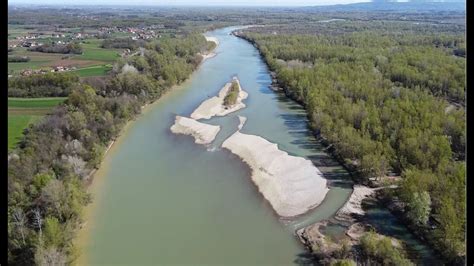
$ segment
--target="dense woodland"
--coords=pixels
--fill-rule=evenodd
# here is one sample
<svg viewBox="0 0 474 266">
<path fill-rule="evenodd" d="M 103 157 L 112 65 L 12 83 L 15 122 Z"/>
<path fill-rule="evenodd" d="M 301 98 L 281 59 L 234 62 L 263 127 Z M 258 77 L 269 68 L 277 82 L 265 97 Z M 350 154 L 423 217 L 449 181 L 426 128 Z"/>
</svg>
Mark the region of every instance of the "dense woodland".
<svg viewBox="0 0 474 266">
<path fill-rule="evenodd" d="M 352 32 L 344 34 L 322 32 L 318 34 L 276 33 L 267 28 L 255 28 L 244 33 L 244 38 L 256 44 L 271 69 L 276 72 L 278 82 L 288 96 L 305 105 L 314 132 L 330 145 L 330 150 L 364 179 L 379 178 L 391 173 L 402 176 L 403 181 L 397 195 L 407 205 L 406 209 L 413 223 L 423 228 L 436 227 L 428 233 L 446 257 L 453 259 L 464 254 L 466 222 L 465 211 L 465 145 L 466 141 L 465 126 L 465 99 L 466 85 L 465 58 L 455 53 L 466 46 L 463 34 L 437 34 L 398 30 L 388 30 L 381 35 L 378 28 L 372 32 L 370 24 L 366 23 Z M 341 28 L 350 26 L 343 22 Z"/>
<path fill-rule="evenodd" d="M 9 262 L 13 265 L 59 265 L 72 262 L 78 255 L 72 243 L 76 231 L 82 220 L 82 208 L 92 200 L 85 189 L 85 182 L 93 169 L 97 168 L 110 141 L 116 138 L 125 123 L 141 112 L 141 106 L 157 99 L 168 89 L 186 79 L 202 60 L 198 53 L 213 47 L 202 35 L 195 34 L 180 38 L 161 39 L 147 43 L 145 55 L 121 60 L 115 64 L 111 79 L 97 88 L 79 82 L 78 77 L 71 74 L 59 74 L 55 73 L 12 79 L 9 84 L 9 94 L 22 97 L 53 96 L 68 96 L 66 102 L 58 107 L 41 121 L 27 129 L 24 137 L 17 149 L 10 153 L 8 165 L 8 232 L 9 236 L 8 255 Z"/>
<path fill-rule="evenodd" d="M 79 77 L 70 73 L 54 73 L 50 72 L 45 74 L 38 74 L 27 76 L 19 76 L 13 77 L 8 80 L 8 97 L 30 97 L 32 98 L 37 97 L 64 97 L 68 96 L 74 84 L 79 83 Z"/>
</svg>

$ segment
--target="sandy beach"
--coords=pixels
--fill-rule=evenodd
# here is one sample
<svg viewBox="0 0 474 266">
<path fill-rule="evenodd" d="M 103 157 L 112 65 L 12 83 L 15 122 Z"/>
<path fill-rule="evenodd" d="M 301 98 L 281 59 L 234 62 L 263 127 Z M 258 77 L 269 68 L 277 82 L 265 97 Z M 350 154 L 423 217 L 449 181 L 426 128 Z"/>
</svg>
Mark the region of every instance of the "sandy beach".
<svg viewBox="0 0 474 266">
<path fill-rule="evenodd" d="M 377 190 L 366 186 L 360 185 L 354 185 L 352 194 L 349 199 L 342 208 L 338 210 L 335 217 L 339 220 L 353 220 L 352 216 L 353 214 L 360 215 L 364 215 L 365 213 L 363 209 L 361 204 L 363 200 L 374 193 Z"/>
<path fill-rule="evenodd" d="M 313 208 L 318 206 L 323 200 L 328 190 L 326 179 L 322 178 L 322 173 L 315 167 L 311 161 L 300 157 L 291 156 L 286 152 L 279 150 L 277 144 L 272 143 L 259 136 L 246 134 L 237 131 L 224 142 L 222 146 L 238 156 L 252 168 L 252 174 L 251 178 L 265 198 L 269 201 L 275 211 L 281 216 L 286 217 L 290 217 L 302 214 Z M 240 121 L 239 129 L 241 128 L 246 119 L 239 117 Z"/>
<path fill-rule="evenodd" d="M 226 83 L 223 88 L 219 91 L 218 95 L 206 100 L 199 105 L 191 115 L 190 117 L 197 120 L 202 119 L 209 119 L 214 116 L 224 116 L 228 114 L 236 111 L 246 107 L 246 106 L 242 101 L 248 97 L 248 95 L 241 87 L 239 80 L 235 77 L 232 79 L 237 82 L 239 89 L 239 94 L 235 104 L 229 107 L 224 106 L 224 98 L 226 97 L 227 93 L 233 83 L 231 82 Z"/>
<path fill-rule="evenodd" d="M 217 134 L 220 130 L 220 126 L 218 126 L 201 123 L 193 119 L 180 116 L 176 116 L 175 123 L 170 128 L 173 133 L 177 134 L 192 135 L 195 139 L 195 143 L 200 144 L 208 144 L 212 142 L 215 138 Z"/>
<path fill-rule="evenodd" d="M 213 42 L 216 44 L 216 48 L 219 44 L 219 42 L 217 38 L 215 37 L 213 37 L 205 36 L 206 40 L 209 41 Z"/>
</svg>

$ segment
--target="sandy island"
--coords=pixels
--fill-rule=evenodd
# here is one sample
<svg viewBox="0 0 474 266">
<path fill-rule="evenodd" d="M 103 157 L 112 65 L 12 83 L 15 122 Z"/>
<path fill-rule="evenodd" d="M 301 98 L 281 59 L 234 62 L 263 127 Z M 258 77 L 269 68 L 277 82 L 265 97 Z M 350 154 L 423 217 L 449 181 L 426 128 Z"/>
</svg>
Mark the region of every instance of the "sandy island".
<svg viewBox="0 0 474 266">
<path fill-rule="evenodd" d="M 235 76 L 232 80 L 237 82 L 239 89 L 239 94 L 235 104 L 229 107 L 224 106 L 224 98 L 226 97 L 227 93 L 233 83 L 231 82 L 226 83 L 222 89 L 220 90 L 218 95 L 206 100 L 200 104 L 191 115 L 191 118 L 198 120 L 201 119 L 209 119 L 214 116 L 224 116 L 228 114 L 236 111 L 246 107 L 246 106 L 242 101 L 248 97 L 248 93 L 247 93 L 241 88 L 239 80 Z"/>
<path fill-rule="evenodd" d="M 192 135 L 195 139 L 195 143 L 200 144 L 208 144 L 212 142 L 215 138 L 217 134 L 220 130 L 220 126 L 218 126 L 201 123 L 193 119 L 188 118 L 180 116 L 176 116 L 175 123 L 170 128 L 173 133 L 178 134 Z"/>
<path fill-rule="evenodd" d="M 291 156 L 286 152 L 279 150 L 277 144 L 272 143 L 259 136 L 240 133 L 240 129 L 245 121 L 245 118 L 239 116 L 240 121 L 239 130 L 223 142 L 222 146 L 242 158 L 242 160 L 248 164 L 252 170 L 251 178 L 265 198 L 269 201 L 274 210 L 281 216 L 290 217 L 302 214 L 319 205 L 323 200 L 328 190 L 326 179 L 322 177 L 322 173 L 315 167 L 311 161 L 300 157 Z"/>
</svg>

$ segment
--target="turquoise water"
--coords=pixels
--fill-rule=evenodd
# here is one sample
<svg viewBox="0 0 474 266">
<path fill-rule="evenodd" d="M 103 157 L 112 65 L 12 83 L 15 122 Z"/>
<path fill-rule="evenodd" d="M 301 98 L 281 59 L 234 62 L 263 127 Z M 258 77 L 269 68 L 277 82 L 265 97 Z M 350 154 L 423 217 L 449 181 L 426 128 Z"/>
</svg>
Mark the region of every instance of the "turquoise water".
<svg viewBox="0 0 474 266">
<path fill-rule="evenodd" d="M 216 51 L 218 55 L 203 63 L 185 84 L 167 94 L 131 125 L 115 148 L 103 163 L 106 171 L 102 178 L 90 224 L 85 252 L 87 263 L 94 265 L 174 265 L 178 264 L 201 265 L 290 265 L 305 262 L 305 250 L 293 234 L 294 230 L 322 220 L 331 218 L 346 201 L 352 190 L 352 183 L 348 174 L 340 165 L 323 152 L 323 148 L 310 133 L 305 113 L 302 107 L 283 96 L 270 90 L 271 79 L 267 68 L 254 47 L 245 41 L 228 34 L 236 27 L 211 31 L 207 35 L 217 37 L 220 43 Z M 242 132 L 262 136 L 290 154 L 311 159 L 329 181 L 330 190 L 321 206 L 289 221 L 279 218 L 257 190 L 250 178 L 250 169 L 236 156 L 220 148 L 221 143 L 237 129 L 239 114 L 248 118 Z M 195 144 L 193 137 L 172 134 L 169 129 L 174 122 L 175 115 L 189 116 L 202 101 L 215 95 L 234 76 L 238 76 L 242 86 L 250 95 L 244 102 L 248 107 L 226 116 L 200 121 L 222 126 L 214 142 L 207 146 Z M 415 253 L 425 257 L 431 255 L 420 242 L 410 242 L 413 238 L 405 229 L 397 224 L 397 236 L 415 245 Z M 377 216 L 377 212 L 368 211 L 372 221 L 382 225 L 381 230 L 388 233 L 396 218 L 388 215 Z M 329 226 L 323 230 L 330 235 L 341 235 L 341 227 Z"/>
<path fill-rule="evenodd" d="M 444 265 L 444 264 L 440 257 L 430 248 L 419 240 L 387 209 L 373 202 L 372 202 L 366 206 L 366 220 L 375 227 L 376 231 L 382 234 L 402 240 L 406 246 L 408 257 L 418 265 Z"/>
<path fill-rule="evenodd" d="M 352 191 L 347 172 L 325 154 L 308 130 L 306 115 L 301 107 L 283 96 L 270 90 L 271 79 L 266 66 L 253 46 L 246 42 L 229 34 L 234 28 L 226 28 L 207 33 L 218 38 L 220 43 L 216 51 L 218 55 L 203 63 L 185 84 L 167 94 L 131 125 L 114 151 L 110 153 L 104 163 L 107 170 L 104 175 L 94 211 L 85 252 L 88 263 L 93 265 L 116 264 L 130 265 L 157 264 L 201 264 L 290 265 L 301 260 L 305 251 L 293 234 L 295 229 L 330 217 L 343 205 Z M 237 129 L 238 121 L 237 114 L 248 118 L 242 132 L 264 137 L 292 155 L 302 156 L 313 160 L 331 182 L 331 189 L 323 203 L 318 208 L 292 220 L 280 220 L 252 183 L 250 177 L 250 169 L 236 156 L 220 148 L 221 142 Z M 209 147 L 195 144 L 192 137 L 172 134 L 169 129 L 176 115 L 189 116 L 202 101 L 215 95 L 235 75 L 239 77 L 242 86 L 249 94 L 246 108 L 226 116 L 202 121 L 223 126 L 216 139 Z"/>
</svg>

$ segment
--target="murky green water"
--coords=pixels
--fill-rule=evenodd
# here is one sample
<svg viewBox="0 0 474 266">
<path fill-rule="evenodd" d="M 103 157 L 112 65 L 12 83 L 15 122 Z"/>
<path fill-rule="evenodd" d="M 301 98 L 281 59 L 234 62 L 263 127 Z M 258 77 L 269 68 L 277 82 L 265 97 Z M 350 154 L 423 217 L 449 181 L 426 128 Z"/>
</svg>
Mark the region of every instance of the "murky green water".
<svg viewBox="0 0 474 266">
<path fill-rule="evenodd" d="M 149 264 L 202 264 L 289 265 L 301 260 L 304 250 L 293 234 L 294 229 L 331 217 L 344 203 L 352 191 L 346 172 L 324 153 L 307 129 L 307 121 L 303 108 L 268 88 L 271 82 L 268 71 L 255 48 L 246 42 L 228 34 L 233 28 L 225 28 L 208 34 L 219 39 L 218 56 L 206 61 L 181 88 L 172 91 L 132 124 L 114 153 L 109 154 L 105 163 L 107 168 L 91 222 L 90 235 L 85 252 L 89 264 L 97 265 L 110 264 L 138 265 Z M 248 118 L 242 132 L 262 136 L 291 154 L 311 158 L 331 182 L 331 189 L 323 203 L 317 209 L 290 221 L 281 221 L 250 180 L 250 170 L 239 158 L 227 151 L 219 148 L 224 139 L 237 129 L 238 121 L 237 114 Z M 247 107 L 226 117 L 214 118 L 205 122 L 222 125 L 221 131 L 210 147 L 195 144 L 192 137 L 172 134 L 169 129 L 176 114 L 187 116 L 206 98 L 214 96 L 225 83 L 235 74 L 239 77 L 242 87 L 248 92 Z"/>
<path fill-rule="evenodd" d="M 386 208 L 372 201 L 368 201 L 365 207 L 366 211 L 366 220 L 374 226 L 377 232 L 392 237 L 403 240 L 405 245 L 408 257 L 418 265 L 444 265 L 442 259 L 428 246 L 419 240 Z"/>
</svg>

